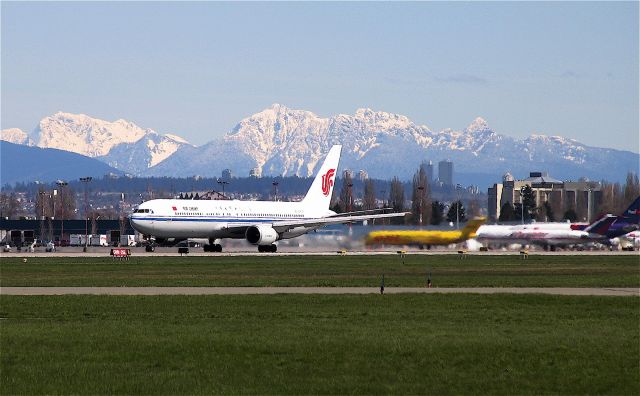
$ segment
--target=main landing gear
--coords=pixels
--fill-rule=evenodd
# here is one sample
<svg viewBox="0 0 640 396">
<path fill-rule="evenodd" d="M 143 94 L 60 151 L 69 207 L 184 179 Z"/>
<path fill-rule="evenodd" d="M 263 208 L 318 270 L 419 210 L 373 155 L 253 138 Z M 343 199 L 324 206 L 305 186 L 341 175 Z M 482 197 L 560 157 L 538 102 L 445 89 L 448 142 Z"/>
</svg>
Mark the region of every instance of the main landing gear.
<svg viewBox="0 0 640 396">
<path fill-rule="evenodd" d="M 277 250 L 277 246 L 274 244 L 270 244 L 272 245 L 258 245 L 258 252 L 262 253 L 266 252 L 275 253 Z"/>
<path fill-rule="evenodd" d="M 219 244 L 205 244 L 203 247 L 204 252 L 222 252 L 222 246 Z"/>
</svg>

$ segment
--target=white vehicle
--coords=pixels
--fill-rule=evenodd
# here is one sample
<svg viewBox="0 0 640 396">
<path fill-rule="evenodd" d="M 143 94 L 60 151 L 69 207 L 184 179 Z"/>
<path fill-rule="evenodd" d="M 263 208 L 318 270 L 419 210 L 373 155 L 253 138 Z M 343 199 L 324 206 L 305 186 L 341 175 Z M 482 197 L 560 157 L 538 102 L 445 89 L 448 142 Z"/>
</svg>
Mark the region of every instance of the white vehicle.
<svg viewBox="0 0 640 396">
<path fill-rule="evenodd" d="M 50 241 L 46 244 L 45 249 L 46 252 L 55 252 L 56 248 L 54 243 Z"/>
<path fill-rule="evenodd" d="M 136 244 L 135 235 L 121 235 L 120 238 L 120 245 L 123 246 L 135 246 Z"/>
<path fill-rule="evenodd" d="M 89 236 L 89 245 L 92 246 L 100 246 L 104 247 L 109 246 L 107 239 L 107 235 L 105 234 L 95 234 Z"/>
<path fill-rule="evenodd" d="M 70 240 L 69 244 L 72 246 L 84 246 L 85 244 L 86 239 L 84 234 L 71 234 L 70 236 Z"/>
<path fill-rule="evenodd" d="M 342 146 L 337 145 L 332 147 L 302 202 L 247 201 L 229 200 L 190 200 L 160 199 L 148 201 L 141 204 L 129 218 L 134 229 L 143 234 L 154 236 L 156 241 L 167 238 L 205 238 L 209 240 L 209 244 L 204 245 L 204 250 L 221 252 L 223 247 L 214 240 L 224 238 L 245 239 L 250 243 L 258 246 L 258 252 L 275 252 L 277 248 L 274 242 L 299 236 L 321 227 L 329 225 L 361 221 L 369 219 L 405 216 L 406 213 L 396 213 L 361 215 L 337 214 L 329 209 L 337 169 Z"/>
</svg>

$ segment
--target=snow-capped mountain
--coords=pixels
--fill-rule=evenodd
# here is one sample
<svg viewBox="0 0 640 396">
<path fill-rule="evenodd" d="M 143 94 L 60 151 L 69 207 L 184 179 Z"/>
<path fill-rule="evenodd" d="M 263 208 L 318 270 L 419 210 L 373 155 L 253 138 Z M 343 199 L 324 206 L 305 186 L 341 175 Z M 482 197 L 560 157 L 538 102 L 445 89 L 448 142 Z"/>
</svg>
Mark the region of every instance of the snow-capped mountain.
<svg viewBox="0 0 640 396">
<path fill-rule="evenodd" d="M 0 131 L 0 140 L 8 142 L 21 145 L 32 146 L 35 144 L 31 138 L 25 132 L 18 128 L 11 128 L 5 129 Z"/>
<path fill-rule="evenodd" d="M 201 175 L 206 176 L 217 176 L 223 168 L 231 168 L 236 175 L 247 175 L 251 169 L 258 168 L 265 175 L 290 175 L 309 176 L 333 144 L 343 144 L 340 169 L 364 169 L 373 177 L 389 178 L 393 176 L 409 179 L 422 161 L 452 159 L 456 172 L 496 181 L 507 171 L 526 177 L 530 171 L 548 171 L 559 179 L 575 179 L 584 176 L 594 179 L 623 180 L 628 171 L 638 171 L 639 154 L 626 151 L 588 147 L 574 140 L 553 136 L 534 135 L 525 139 L 516 139 L 494 132 L 483 118 L 478 118 L 462 131 L 448 129 L 433 133 L 427 126 L 416 124 L 405 116 L 359 108 L 354 115 L 341 114 L 328 118 L 322 118 L 308 111 L 290 109 L 281 105 L 275 104 L 270 107 L 243 120 L 231 131 L 222 138 L 197 148 L 191 147 L 179 150 L 165 161 L 147 170 L 148 175 L 173 174 L 179 176 Z"/>
<path fill-rule="evenodd" d="M 114 146 L 123 143 L 134 143 L 143 137 L 148 132 L 133 123 L 121 119 L 111 122 L 93 118 L 83 114 L 75 114 L 58 112 L 53 115 L 43 118 L 39 123 L 32 135 L 37 146 L 43 148 L 55 148 L 73 152 L 90 157 L 106 156 Z"/>
<path fill-rule="evenodd" d="M 32 134 L 31 141 L 41 148 L 54 148 L 77 153 L 98 159 L 116 168 L 129 173 L 139 174 L 148 168 L 154 166 L 163 161 L 182 147 L 190 145 L 186 140 L 178 136 L 169 134 L 162 135 L 151 129 L 144 129 L 131 122 L 121 119 L 112 122 L 98 119 L 82 114 L 75 114 L 58 112 L 41 120 Z"/>
<path fill-rule="evenodd" d="M 289 175 L 310 176 L 333 144 L 343 144 L 340 169 L 365 170 L 373 177 L 410 179 L 422 161 L 450 159 L 454 162 L 456 182 L 482 185 L 498 181 L 507 170 L 518 177 L 526 177 L 530 171 L 547 171 L 554 177 L 565 180 L 586 177 L 595 180 L 623 181 L 628 171 L 638 172 L 640 155 L 627 151 L 590 147 L 573 140 L 556 136 L 534 135 L 524 139 L 517 139 L 494 132 L 483 118 L 476 118 L 463 130 L 447 129 L 435 132 L 425 125 L 416 124 L 406 116 L 363 108 L 350 115 L 342 113 L 326 119 L 308 111 L 291 109 L 279 104 L 275 104 L 242 120 L 227 134 L 197 148 L 176 135 L 163 135 L 124 120 L 109 122 L 82 115 L 58 113 L 42 120 L 30 139 L 18 129 L 2 130 L 2 140 L 63 149 L 96 158 L 118 169 L 132 174 L 152 176 L 219 176 L 223 169 L 230 168 L 235 175 L 244 176 L 255 168 L 264 175 Z"/>
<path fill-rule="evenodd" d="M 148 130 L 144 136 L 134 143 L 122 143 L 112 147 L 107 155 L 97 158 L 113 167 L 132 174 L 140 174 L 144 172 L 148 169 L 160 163 L 169 157 L 182 147 L 191 145 L 187 141 L 178 136 L 169 134 L 165 135 L 161 135 L 154 131 Z"/>
</svg>

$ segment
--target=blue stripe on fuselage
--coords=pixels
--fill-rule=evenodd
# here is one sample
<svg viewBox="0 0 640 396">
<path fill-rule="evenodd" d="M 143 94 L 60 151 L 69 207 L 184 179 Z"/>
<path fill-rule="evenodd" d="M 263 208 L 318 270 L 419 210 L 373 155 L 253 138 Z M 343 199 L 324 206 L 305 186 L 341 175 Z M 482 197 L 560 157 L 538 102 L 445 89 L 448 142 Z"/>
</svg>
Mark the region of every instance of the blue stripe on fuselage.
<svg viewBox="0 0 640 396">
<path fill-rule="evenodd" d="M 184 221 L 191 222 L 195 221 L 208 222 L 227 222 L 246 223 L 267 222 L 271 222 L 291 220 L 312 220 L 309 218 L 288 218 L 266 219 L 237 218 L 222 218 L 200 217 L 195 216 L 191 217 L 172 217 L 130 217 L 130 220 L 139 221 Z"/>
</svg>

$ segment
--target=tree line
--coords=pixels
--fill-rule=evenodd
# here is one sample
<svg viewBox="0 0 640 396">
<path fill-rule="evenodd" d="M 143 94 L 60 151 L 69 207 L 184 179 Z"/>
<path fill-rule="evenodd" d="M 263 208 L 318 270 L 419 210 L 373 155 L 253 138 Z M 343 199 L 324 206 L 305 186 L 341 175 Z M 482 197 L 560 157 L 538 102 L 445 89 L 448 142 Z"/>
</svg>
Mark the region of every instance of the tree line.
<svg viewBox="0 0 640 396">
<path fill-rule="evenodd" d="M 331 209 L 339 213 L 355 211 L 387 208 L 394 212 L 410 212 L 405 218 L 397 218 L 386 220 L 394 224 L 438 225 L 445 221 L 454 223 L 467 221 L 467 210 L 472 217 L 480 215 L 481 209 L 479 197 L 473 196 L 468 200 L 468 210 L 464 205 L 459 196 L 453 202 L 447 203 L 441 200 L 432 199 L 433 191 L 426 172 L 426 163 L 421 163 L 410 183 L 403 183 L 398 177 L 394 177 L 390 182 L 384 181 L 381 186 L 374 180 L 365 180 L 363 197 L 359 204 L 354 199 L 353 187 L 354 183 L 352 176 L 347 171 L 338 194 L 334 189 Z M 464 195 L 464 190 L 454 190 L 454 194 Z M 379 185 L 381 189 L 381 195 L 375 194 Z M 410 199 L 406 199 L 406 191 L 410 191 Z M 377 198 L 378 196 L 382 197 L 382 202 Z M 388 188 L 388 195 L 385 194 Z M 441 187 L 436 187 L 441 191 Z"/>
</svg>

